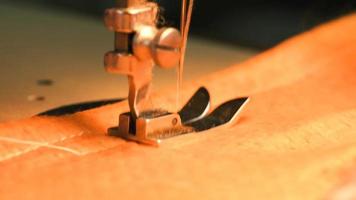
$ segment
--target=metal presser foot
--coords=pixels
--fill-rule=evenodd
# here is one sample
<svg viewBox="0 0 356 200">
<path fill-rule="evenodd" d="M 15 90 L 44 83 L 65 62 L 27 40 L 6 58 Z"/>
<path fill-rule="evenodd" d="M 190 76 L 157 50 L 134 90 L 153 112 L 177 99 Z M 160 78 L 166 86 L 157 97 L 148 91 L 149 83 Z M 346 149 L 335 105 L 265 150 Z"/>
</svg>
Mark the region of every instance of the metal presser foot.
<svg viewBox="0 0 356 200">
<path fill-rule="evenodd" d="M 164 68 L 171 68 L 177 65 L 181 56 L 181 48 L 182 40 L 180 32 L 174 28 L 167 27 L 157 28 L 158 5 L 153 2 L 148 2 L 144 0 L 117 0 L 116 8 L 106 10 L 105 15 L 105 23 L 108 28 L 115 33 L 115 47 L 114 51 L 108 52 L 105 56 L 104 64 L 107 71 L 128 76 L 129 88 L 128 103 L 129 101 L 130 112 L 119 115 L 119 127 L 109 129 L 109 135 L 122 137 L 122 138 L 150 145 L 157 145 L 164 139 L 192 132 L 199 132 L 225 124 L 233 122 L 239 112 L 248 100 L 248 98 L 242 98 L 233 100 L 223 104 L 210 113 L 210 97 L 208 92 L 205 88 L 201 88 L 197 91 L 179 113 L 172 113 L 162 110 L 151 110 L 147 109 L 152 77 L 152 70 L 154 65 Z"/>
<path fill-rule="evenodd" d="M 140 143 L 157 146 L 161 143 L 162 140 L 189 133 L 200 132 L 224 125 L 233 124 L 238 118 L 240 112 L 249 99 L 248 97 L 234 99 L 222 104 L 212 111 L 210 113 L 210 96 L 207 90 L 203 87 L 197 91 L 183 108 L 177 113 L 170 113 L 162 111 L 148 111 L 147 113 L 143 113 L 139 118 L 133 118 L 131 113 L 125 113 L 120 115 L 119 126 L 109 129 L 109 135 L 113 136 L 117 136 L 122 138 Z"/>
</svg>

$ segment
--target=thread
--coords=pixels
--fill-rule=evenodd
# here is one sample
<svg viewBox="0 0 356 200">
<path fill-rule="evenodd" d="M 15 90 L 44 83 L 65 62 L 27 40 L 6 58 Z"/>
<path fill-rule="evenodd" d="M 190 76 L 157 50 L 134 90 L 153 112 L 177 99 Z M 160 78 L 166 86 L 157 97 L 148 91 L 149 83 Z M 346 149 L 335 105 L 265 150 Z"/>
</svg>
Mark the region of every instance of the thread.
<svg viewBox="0 0 356 200">
<path fill-rule="evenodd" d="M 48 143 L 44 143 L 35 141 L 24 140 L 7 137 L 0 136 L 0 141 L 11 142 L 11 143 L 24 144 L 33 146 L 38 147 L 45 147 L 47 148 L 59 150 L 71 153 L 78 156 L 82 155 L 82 153 L 80 152 L 67 147 L 60 146 L 54 145 Z"/>
<path fill-rule="evenodd" d="M 176 103 L 177 111 L 180 107 L 181 95 L 181 91 L 183 79 L 183 74 L 185 61 L 185 57 L 188 38 L 190 27 L 192 15 L 194 4 L 194 0 L 190 0 L 188 5 L 187 0 L 182 0 L 182 4 L 181 21 L 181 27 L 180 27 L 182 35 L 181 51 L 181 55 L 179 65 L 177 72 L 177 77 L 178 75 L 177 82 L 177 98 L 176 96 L 177 101 Z"/>
</svg>

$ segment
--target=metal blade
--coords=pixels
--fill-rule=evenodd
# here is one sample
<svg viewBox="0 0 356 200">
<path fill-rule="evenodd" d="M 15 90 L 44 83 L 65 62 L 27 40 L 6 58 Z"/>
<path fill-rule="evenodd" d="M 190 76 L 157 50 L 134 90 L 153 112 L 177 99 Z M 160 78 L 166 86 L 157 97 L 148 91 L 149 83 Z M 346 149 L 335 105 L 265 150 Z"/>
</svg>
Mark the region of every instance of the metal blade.
<svg viewBox="0 0 356 200">
<path fill-rule="evenodd" d="M 196 132 L 200 132 L 203 131 L 223 125 L 228 124 L 235 123 L 233 122 L 237 120 L 237 117 L 240 112 L 249 99 L 248 97 L 244 97 L 244 98 L 235 99 L 227 102 L 221 105 L 215 109 L 212 113 L 205 117 L 197 121 L 187 124 L 185 125 L 192 127 Z"/>
<path fill-rule="evenodd" d="M 182 122 L 183 125 L 187 124 L 192 123 L 201 119 L 206 116 L 209 111 L 210 107 L 210 95 L 207 89 L 203 87 L 201 87 L 191 98 L 188 102 L 181 110 L 181 111 L 177 113 L 180 115 Z"/>
</svg>

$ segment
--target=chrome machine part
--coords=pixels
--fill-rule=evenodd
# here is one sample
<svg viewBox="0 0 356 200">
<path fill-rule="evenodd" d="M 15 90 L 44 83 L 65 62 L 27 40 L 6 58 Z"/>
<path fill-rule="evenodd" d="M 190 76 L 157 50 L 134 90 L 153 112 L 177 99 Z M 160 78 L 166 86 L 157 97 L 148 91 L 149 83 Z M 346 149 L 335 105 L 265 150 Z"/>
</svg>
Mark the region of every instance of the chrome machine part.
<svg viewBox="0 0 356 200">
<path fill-rule="evenodd" d="M 150 2 L 143 0 L 117 0 L 117 7 L 106 10 L 104 20 L 108 29 L 115 32 L 115 50 L 106 54 L 104 61 L 105 67 L 108 72 L 115 73 L 128 76 L 129 84 L 129 102 L 131 115 L 135 118 L 139 118 L 142 112 L 145 112 L 145 108 L 148 104 L 148 100 L 150 92 L 152 77 L 152 69 L 155 64 L 163 68 L 173 67 L 178 64 L 180 55 L 180 46 L 181 40 L 179 31 L 173 28 L 163 28 L 160 30 L 157 29 L 157 23 L 158 7 L 156 3 Z"/>
<path fill-rule="evenodd" d="M 235 124 L 239 118 L 239 115 L 250 98 L 246 97 L 234 99 L 222 104 L 210 112 L 210 95 L 206 88 L 202 87 L 197 91 L 181 110 L 178 114 L 165 112 L 160 110 L 144 113 L 142 117 L 135 119 L 131 117 L 130 113 L 127 113 L 120 115 L 119 127 L 116 127 L 109 130 L 109 134 L 113 136 L 118 136 L 125 139 L 148 145 L 158 146 L 162 140 L 173 137 L 194 132 L 198 133 L 204 131 L 214 128 L 223 126 L 227 126 Z"/>
<path fill-rule="evenodd" d="M 190 21 L 192 6 L 192 2 L 190 3 L 188 15 L 183 18 L 187 20 L 182 27 L 185 33 L 183 40 L 180 32 L 174 28 L 164 27 L 160 29 L 157 28 L 157 19 L 158 7 L 156 3 L 148 2 L 145 0 L 117 0 L 117 8 L 108 9 L 105 13 L 105 23 L 108 29 L 115 32 L 115 50 L 106 54 L 104 59 L 105 67 L 108 72 L 115 73 L 128 76 L 129 84 L 129 95 L 128 99 L 130 108 L 130 113 L 121 114 L 119 120 L 119 126 L 114 128 L 109 129 L 109 134 L 113 136 L 118 136 L 123 138 L 141 143 L 152 145 L 158 145 L 163 139 L 192 132 L 198 132 L 219 126 L 231 124 L 236 120 L 238 115 L 243 107 L 248 102 L 248 98 L 241 98 L 229 101 L 221 105 L 209 114 L 210 106 L 210 96 L 208 91 L 204 88 L 200 88 L 192 97 L 179 113 L 170 113 L 164 110 L 152 110 L 146 108 L 148 100 L 152 78 L 152 71 L 154 64 L 162 68 L 171 68 L 175 66 L 180 62 L 181 66 L 184 62 L 184 55 Z M 181 73 L 182 67 L 179 70 Z"/>
<path fill-rule="evenodd" d="M 150 110 L 146 108 L 148 104 L 152 78 L 152 70 L 155 64 L 163 68 L 170 68 L 178 65 L 180 54 L 181 37 L 179 31 L 173 28 L 163 27 L 160 31 L 157 27 L 158 4 L 144 0 L 117 0 L 117 7 L 106 10 L 104 20 L 108 29 L 115 32 L 115 50 L 107 53 L 104 59 L 104 64 L 107 71 L 111 73 L 115 73 L 128 76 L 129 88 L 129 92 L 128 99 L 131 112 L 120 115 L 119 127 L 113 131 L 122 137 L 129 139 L 137 140 L 144 143 L 152 144 L 157 143 L 158 139 L 150 139 L 151 136 L 163 131 L 181 126 L 181 120 L 178 114 L 162 111 Z"/>
<path fill-rule="evenodd" d="M 203 118 L 208 114 L 210 107 L 210 96 L 206 88 L 200 88 L 192 97 L 182 109 L 179 113 L 169 113 L 165 111 L 159 110 L 143 113 L 142 116 L 136 119 L 131 117 L 130 113 L 125 113 L 120 116 L 119 123 L 119 127 L 111 128 L 108 133 L 113 136 L 118 136 L 125 139 L 135 141 L 141 143 L 155 146 L 159 145 L 162 140 L 176 136 L 194 132 L 194 127 L 189 126 L 189 124 L 195 123 Z"/>
</svg>

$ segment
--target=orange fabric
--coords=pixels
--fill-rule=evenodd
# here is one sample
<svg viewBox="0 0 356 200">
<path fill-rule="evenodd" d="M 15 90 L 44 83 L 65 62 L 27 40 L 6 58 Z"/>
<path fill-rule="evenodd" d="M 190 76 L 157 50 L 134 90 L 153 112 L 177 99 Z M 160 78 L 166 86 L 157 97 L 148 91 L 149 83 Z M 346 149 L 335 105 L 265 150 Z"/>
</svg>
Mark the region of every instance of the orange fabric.
<svg viewBox="0 0 356 200">
<path fill-rule="evenodd" d="M 191 134 L 166 140 L 158 149 L 106 136 L 106 128 L 116 125 L 118 114 L 127 110 L 127 102 L 120 103 L 60 118 L 38 117 L 0 124 L 0 199 L 165 199 L 318 199 L 326 197 L 338 183 L 343 180 L 343 170 L 349 169 L 354 163 L 356 156 L 356 58 L 356 15 L 351 15 L 327 24 L 293 38 L 270 50 L 246 62 L 204 77 L 199 80 L 187 84 L 182 93 L 185 100 L 201 85 L 207 86 L 211 93 L 214 106 L 229 99 L 241 96 L 249 95 L 251 99 L 239 122 L 231 127 L 213 129 L 201 134 Z M 175 94 L 161 93 L 156 95 L 156 103 L 174 105 Z M 45 142 L 45 146 L 27 143 L 30 141 Z"/>
</svg>

